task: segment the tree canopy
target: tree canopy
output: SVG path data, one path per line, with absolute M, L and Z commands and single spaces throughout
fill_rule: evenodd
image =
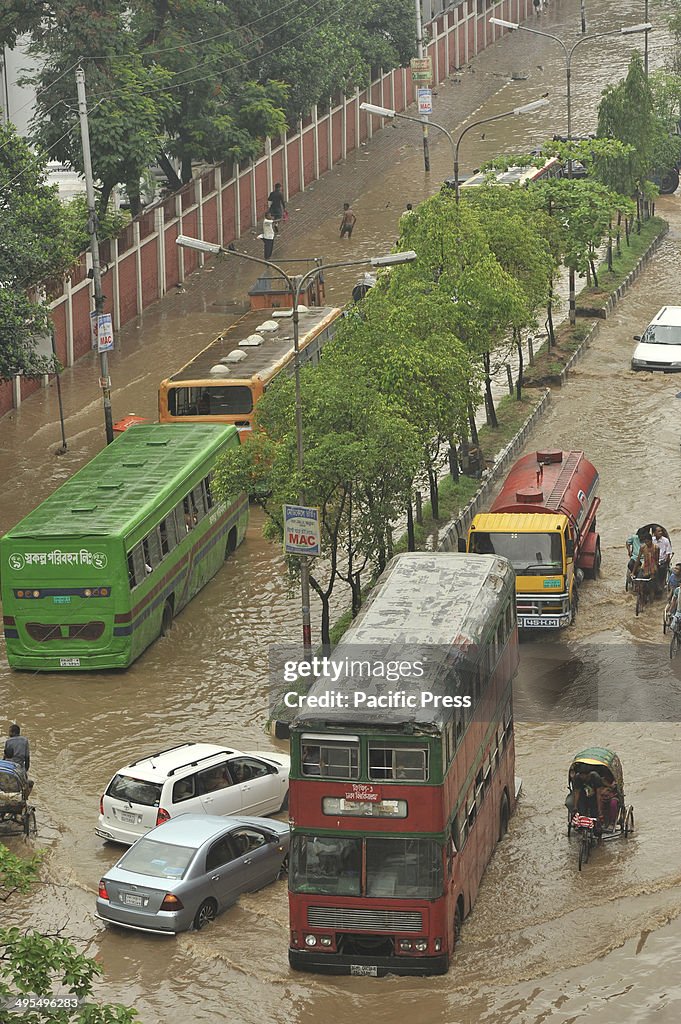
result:
M 72 236 L 63 207 L 58 198 L 56 186 L 46 185 L 45 160 L 31 150 L 10 124 L 0 125 L 0 381 L 21 372 L 30 377 L 39 376 L 53 368 L 52 360 L 39 355 L 35 338 L 48 329 L 46 308 L 39 294 L 30 291 L 54 275 L 62 273 L 72 260 Z

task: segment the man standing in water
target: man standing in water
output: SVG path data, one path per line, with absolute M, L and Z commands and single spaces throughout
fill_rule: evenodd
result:
M 343 213 L 340 225 L 340 238 L 343 239 L 347 233 L 347 238 L 350 238 L 356 222 L 356 218 L 348 202 L 343 203 Z

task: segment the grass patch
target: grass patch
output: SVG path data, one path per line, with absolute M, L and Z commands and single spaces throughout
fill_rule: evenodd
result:
M 654 217 L 642 223 L 640 233 L 631 232 L 628 246 L 624 238 L 622 238 L 620 255 L 613 251 L 613 271 L 607 271 L 607 263 L 601 263 L 598 272 L 599 287 L 586 287 L 577 294 L 577 314 L 582 315 L 579 311 L 585 309 L 588 315 L 594 310 L 600 310 L 605 306 L 613 292 L 622 284 L 629 274 L 638 264 L 642 256 L 652 243 L 666 228 L 666 221 L 658 217 Z

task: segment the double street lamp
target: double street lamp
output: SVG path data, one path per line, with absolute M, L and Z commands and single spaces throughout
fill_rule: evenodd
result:
M 572 136 L 571 113 L 571 60 L 576 48 L 585 42 L 606 37 L 619 36 L 642 33 L 646 33 L 652 29 L 652 24 L 647 22 L 591 35 L 583 35 L 569 48 L 559 36 L 516 23 L 497 18 L 491 16 L 489 23 L 509 30 L 526 32 L 554 40 L 562 47 L 565 57 L 567 104 L 567 137 L 569 142 Z
M 213 255 L 223 254 L 270 267 L 282 277 L 287 285 L 292 302 L 291 317 L 293 328 L 296 430 L 297 465 L 300 481 L 298 499 L 300 504 L 304 505 L 305 498 L 302 481 L 302 473 L 304 466 L 304 448 L 302 406 L 300 373 L 299 316 L 300 297 L 308 283 L 316 276 L 330 269 L 368 265 L 377 268 L 413 262 L 418 256 L 413 250 L 360 259 L 339 261 L 316 266 L 300 277 L 292 277 L 276 263 L 235 250 L 180 234 L 176 239 L 177 245 Z M 304 658 L 308 661 L 312 652 L 310 606 L 309 555 L 302 554 L 300 560 Z
M 453 151 L 453 162 L 455 197 L 458 205 L 460 196 L 459 169 L 459 146 L 464 136 L 472 129 L 486 123 L 510 116 L 516 116 L 528 113 L 548 105 L 549 101 L 545 98 L 541 98 L 535 101 L 519 106 L 507 111 L 473 122 L 461 131 L 456 141 L 451 133 L 443 126 L 429 120 L 429 126 L 441 131 L 448 139 Z M 422 123 L 419 119 L 410 115 L 403 114 L 391 109 L 368 103 L 362 103 L 359 108 L 373 115 L 389 118 L 395 118 Z

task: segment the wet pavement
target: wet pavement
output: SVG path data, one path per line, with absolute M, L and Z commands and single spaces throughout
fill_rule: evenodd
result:
M 523 642 L 517 687 L 517 766 L 525 794 L 487 873 L 450 974 L 437 979 L 328 979 L 290 973 L 287 962 L 287 902 L 284 882 L 247 897 L 204 932 L 167 939 L 107 931 L 92 915 L 98 879 L 119 853 L 94 837 L 99 795 L 116 768 L 147 751 L 195 737 L 253 750 L 274 744 L 261 733 L 267 707 L 266 670 L 268 644 L 299 635 L 299 601 L 289 599 L 279 550 L 264 543 L 256 510 L 245 542 L 217 576 L 177 619 L 170 635 L 157 643 L 127 672 L 72 676 L 14 674 L 0 658 L 0 704 L 33 740 L 40 845 L 46 848 L 46 884 L 11 907 L 14 920 L 50 931 L 62 926 L 105 965 L 106 977 L 97 988 L 102 997 L 136 1004 L 146 1024 L 169 1021 L 304 1024 L 329 1019 L 391 1021 L 398 1015 L 418 1024 L 593 1021 L 605 1024 L 677 1020 L 680 1008 L 681 904 L 681 724 L 666 720 L 681 691 L 681 664 L 670 665 L 659 603 L 636 619 L 631 596 L 624 593 L 624 538 L 638 525 L 659 518 L 681 550 L 678 484 L 681 377 L 632 373 L 628 368 L 635 335 L 665 302 L 678 302 L 678 268 L 681 256 L 681 201 L 677 194 L 658 205 L 673 227 L 656 257 L 611 316 L 565 389 L 558 391 L 527 446 L 583 447 L 601 474 L 603 571 L 599 580 L 585 583 L 576 626 L 555 637 Z M 448 147 L 434 143 L 431 180 L 423 175 L 417 125 L 384 132 L 375 166 L 363 148 L 332 181 L 295 200 L 280 254 L 361 255 L 390 247 L 404 202 L 419 202 L 448 171 Z M 205 344 L 239 311 L 233 302 L 253 280 L 251 268 L 211 264 L 124 334 L 112 361 L 115 415 L 155 415 L 157 381 Z M 55 456 L 59 442 L 54 389 L 42 393 L 0 424 L 0 480 L 5 496 L 0 511 L 3 532 L 92 455 L 103 441 L 95 361 L 85 360 L 66 373 L 68 454 Z M 472 133 L 461 164 L 475 166 L 507 145 L 523 146 L 565 127 L 558 45 L 518 33 L 502 51 L 483 54 L 468 77 L 443 89 L 443 106 L 459 87 L 485 105 L 481 117 L 535 98 L 551 86 L 556 110 L 500 123 L 482 141 Z M 637 826 L 635 837 L 598 850 L 583 873 L 577 871 L 577 850 L 566 838 L 563 805 L 566 768 L 574 752 L 596 742 L 619 750 Z M 590 112 L 602 86 L 624 70 L 630 48 L 608 39 L 608 50 L 585 43 L 574 69 L 575 132 L 592 128 Z M 641 3 L 604 1 L 589 12 L 591 32 L 642 19 Z M 540 25 L 567 38 L 577 28 L 578 6 L 554 3 Z M 352 243 L 338 242 L 334 204 L 348 196 L 359 221 Z M 355 279 L 354 270 L 328 276 L 328 295 L 341 303 Z M 519 67 L 530 68 L 531 78 L 507 86 L 494 76 Z M 598 722 L 615 703 L 627 708 L 634 721 Z

